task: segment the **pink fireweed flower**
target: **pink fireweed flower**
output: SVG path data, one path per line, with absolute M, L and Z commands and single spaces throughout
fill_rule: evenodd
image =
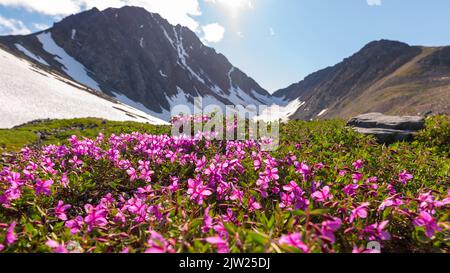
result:
M 171 185 L 167 188 L 172 192 L 176 192 L 179 188 L 179 186 L 180 178 L 176 177 L 170 177 Z
M 298 184 L 293 181 L 290 181 L 288 185 L 283 186 L 283 190 L 287 191 L 285 192 L 294 193 L 296 195 L 302 195 L 303 193 L 302 189 L 298 186 Z
M 301 174 L 304 180 L 306 181 L 307 179 L 311 174 L 311 169 L 306 163 L 302 162 L 303 163 L 295 162 L 294 161 L 294 165 L 297 172 Z
M 48 240 L 46 243 L 46 245 L 52 249 L 52 252 L 57 253 L 69 253 L 69 252 L 66 247 L 64 243 L 60 244 L 57 242 L 53 240 Z
M 435 201 L 435 206 L 439 208 L 442 207 L 446 206 L 450 204 L 450 190 L 448 190 L 448 196 L 444 199 L 441 201 Z
M 132 167 L 130 168 L 126 171 L 130 178 L 130 182 L 134 182 L 137 178 L 137 174 L 136 170 Z
M 131 198 L 124 207 L 125 208 L 131 213 L 135 215 L 134 221 L 138 223 L 142 223 L 146 221 L 148 217 L 148 210 L 149 206 L 140 199 L 138 198 Z
M 343 192 L 348 196 L 354 196 L 356 194 L 357 190 L 359 187 L 359 185 L 355 184 L 351 184 L 344 187 Z
M 297 248 L 303 252 L 306 253 L 310 252 L 308 247 L 302 240 L 302 235 L 299 233 L 292 233 L 294 234 L 286 235 L 282 236 L 279 240 L 279 244 L 281 245 L 285 245 Z
M 395 197 L 390 197 L 383 201 L 378 208 L 378 211 L 382 211 L 389 207 L 398 207 L 402 205 L 403 205 L 403 201 L 399 198 Z
M 314 165 L 314 169 L 319 170 L 323 169 L 324 167 L 325 169 L 325 165 L 322 163 L 318 163 Z
M 429 209 L 433 209 L 435 201 L 435 197 L 432 195 L 431 190 L 430 192 L 424 193 L 420 193 L 419 196 L 418 200 L 419 206 L 422 210 Z
M 323 189 L 315 192 L 311 195 L 314 200 L 318 202 L 326 202 L 327 200 L 331 200 L 333 197 L 332 193 L 331 195 L 330 192 L 330 188 L 327 186 L 326 186 L 322 188 Z
M 275 168 L 267 167 L 265 173 L 267 178 L 272 181 L 275 181 L 279 179 L 278 170 L 278 168 Z
M 399 182 L 405 185 L 407 184 L 407 182 L 413 179 L 413 175 L 412 175 L 405 170 L 403 171 L 399 174 Z
M 330 220 L 322 222 L 321 229 L 321 237 L 326 240 L 333 244 L 335 243 L 335 235 L 334 233 L 341 227 L 342 223 L 341 219 L 337 218 L 332 219 L 334 220 Z
M 173 253 L 174 251 L 173 247 L 166 241 L 162 235 L 157 232 L 152 230 L 151 232 L 150 230 L 150 237 L 148 241 L 149 248 L 146 251 L 146 253 Z
M 378 181 L 378 177 L 374 176 L 375 177 L 371 177 L 365 180 L 367 181 L 364 182 L 369 183 L 377 183 Z
M 73 157 L 73 158 L 69 160 L 69 163 L 71 163 L 75 169 L 76 168 L 83 166 L 83 161 L 82 161 L 76 156 Z
M 368 240 L 381 240 L 385 241 L 391 239 L 391 235 L 386 231 L 384 230 L 388 224 L 390 222 L 388 221 L 384 221 L 380 223 L 376 223 L 368 226 L 362 231 L 368 236 Z
M 425 211 L 421 211 L 419 215 L 412 223 L 416 226 L 420 226 L 425 227 L 426 232 L 426 236 L 430 238 L 433 237 L 436 231 L 442 231 L 442 229 L 437 225 L 435 220 L 430 214 Z
M 351 211 L 351 214 L 349 218 L 349 222 L 352 224 L 355 219 L 362 218 L 364 219 L 367 218 L 368 214 L 368 206 L 371 204 L 367 202 L 366 203 L 362 203 L 362 204 Z
M 261 167 L 261 161 L 258 157 L 258 159 L 255 159 L 253 164 L 254 166 L 254 170 L 256 171 L 260 169 Z
M 232 184 L 232 190 L 231 194 L 229 198 L 230 200 L 234 201 L 238 200 L 241 204 L 243 202 L 244 192 L 240 190 Z
M 218 236 L 214 237 L 209 237 L 205 239 L 207 243 L 208 243 L 216 247 L 218 253 L 229 253 L 228 242 L 222 238 Z
M 191 200 L 195 201 L 198 205 L 202 205 L 203 204 L 203 200 L 208 196 L 212 195 L 212 191 L 208 190 L 206 186 L 205 187 L 199 177 L 195 178 L 197 179 L 189 179 L 188 182 L 188 190 L 187 192 L 189 196 L 190 194 L 190 200 Z
M 67 173 L 63 173 L 61 177 L 61 180 L 60 181 L 63 187 L 65 188 L 69 187 L 69 180 L 67 176 Z
M 172 163 L 176 161 L 177 159 L 177 152 L 174 152 L 170 150 L 169 149 L 166 153 L 165 157 L 171 161 Z
M 249 212 L 251 212 L 262 209 L 262 207 L 260 203 L 256 202 L 254 197 L 250 197 L 248 204 L 248 208 Z
M 1 253 L 4 249 L 6 247 L 2 244 L 0 244 L 0 251 Z
M 226 214 L 221 216 L 223 222 L 227 223 L 230 222 L 235 222 L 236 219 L 233 212 L 229 207 L 226 211 Z
M 51 194 L 51 186 L 53 185 L 53 181 L 51 180 L 41 181 L 43 180 L 38 179 L 37 180 L 34 186 L 35 191 L 36 195 L 44 194 L 45 195 L 50 196 Z
M 5 243 L 8 245 L 10 245 L 16 242 L 17 240 L 17 236 L 14 229 L 15 229 L 16 225 L 16 221 L 13 221 L 8 228 L 7 231 L 5 238 Z
M 347 173 L 347 171 L 345 170 L 339 170 L 338 175 L 342 177 L 344 177 Z
M 204 168 L 206 165 L 206 156 L 202 156 L 202 158 L 198 160 L 196 160 L 196 167 L 195 171 L 197 172 L 201 172 Z
M 296 196 L 292 193 L 289 194 L 289 193 L 282 192 L 280 195 L 281 202 L 279 206 L 279 207 L 283 209 L 284 208 L 288 208 L 292 206 L 292 203 L 295 197 Z
M 92 231 L 95 227 L 101 227 L 106 226 L 108 222 L 107 222 L 106 218 L 107 212 L 104 208 L 100 207 L 94 207 L 90 204 L 86 204 L 84 207 L 88 215 L 84 218 L 85 223 L 88 225 L 88 231 Z
M 352 164 L 355 169 L 355 170 L 362 169 L 363 167 L 363 162 L 362 160 L 358 160 L 353 163 Z
M 213 227 L 213 219 L 210 215 L 210 206 L 209 206 L 205 209 L 203 223 L 202 229 L 201 227 L 203 233 L 208 233 Z
M 354 183 L 355 183 L 359 182 L 362 178 L 362 174 L 358 172 L 356 172 L 352 174 L 352 179 Z
M 71 232 L 71 234 L 75 234 L 79 232 L 81 229 L 84 223 L 83 219 L 81 216 L 77 216 L 75 219 L 67 221 L 65 224 L 65 227 L 69 228 Z
M 228 238 L 229 234 L 228 235 L 228 231 L 224 225 L 222 221 L 223 220 L 221 220 L 217 222 L 215 226 L 214 224 L 213 230 L 218 233 L 221 237 L 225 237 Z
M 67 219 L 66 210 L 70 208 L 72 206 L 68 204 L 64 204 L 64 202 L 60 200 L 54 210 L 54 212 L 58 219 L 63 220 L 61 221 L 66 221 Z

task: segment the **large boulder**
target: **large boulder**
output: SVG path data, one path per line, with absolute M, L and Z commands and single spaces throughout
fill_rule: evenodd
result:
M 367 135 L 373 135 L 381 143 L 389 144 L 400 141 L 411 141 L 418 130 L 419 131 L 425 127 L 425 118 L 418 116 L 389 116 L 379 113 L 367 113 L 369 114 L 364 114 L 351 119 L 347 124 L 349 126 L 354 128 L 358 132 Z

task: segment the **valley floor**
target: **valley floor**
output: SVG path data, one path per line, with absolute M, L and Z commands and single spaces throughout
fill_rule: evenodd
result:
M 128 122 L 112 122 L 95 119 L 53 120 L 30 123 L 12 129 L 0 131 L 0 205 L 0 252 L 259 252 L 365 252 L 369 241 L 379 241 L 383 252 L 449 252 L 450 218 L 450 116 L 437 116 L 427 120 L 427 126 L 412 143 L 397 143 L 387 146 L 378 144 L 375 140 L 347 129 L 341 120 L 304 122 L 292 121 L 281 126 L 281 144 L 279 150 L 269 153 L 262 151 L 257 142 L 227 142 L 187 139 L 182 140 L 169 137 L 170 127 Z M 30 147 L 18 153 L 25 144 Z

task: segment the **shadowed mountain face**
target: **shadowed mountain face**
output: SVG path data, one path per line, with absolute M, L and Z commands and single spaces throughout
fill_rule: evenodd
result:
M 450 113 L 450 47 L 429 48 L 425 47 L 411 46 L 399 42 L 382 40 L 370 43 L 357 53 L 338 64 L 312 74 L 300 82 L 278 91 L 273 95 L 291 100 L 298 99 L 303 102 L 301 106 L 291 118 L 300 119 L 335 118 L 333 117 L 348 118 L 362 113 L 373 112 L 380 112 L 388 114 L 417 114 L 432 111 L 438 113 Z
M 82 83 L 116 97 L 124 102 L 147 111 L 160 117 L 167 119 L 170 112 L 170 107 L 179 103 L 193 102 L 192 98 L 199 96 L 204 97 L 204 104 L 216 103 L 220 105 L 249 104 L 266 104 L 270 99 L 270 94 L 249 77 L 229 62 L 225 56 L 204 45 L 194 33 L 187 28 L 179 25 L 173 26 L 157 14 L 149 13 L 145 9 L 134 7 L 125 7 L 120 9 L 109 9 L 102 11 L 94 9 L 75 15 L 69 16 L 46 31 L 27 36 L 13 36 L 3 37 L 0 41 L 13 50 L 27 51 L 41 59 L 44 63 Z

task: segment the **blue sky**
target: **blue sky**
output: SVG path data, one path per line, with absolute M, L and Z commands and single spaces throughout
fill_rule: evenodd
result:
M 228 57 L 231 62 L 252 77 L 265 88 L 271 92 L 299 81 L 309 74 L 338 62 L 354 53 L 370 41 L 384 38 L 402 41 L 415 45 L 450 45 L 450 1 L 445 0 L 263 0 L 0 0 L 0 34 L 25 33 L 37 31 L 70 14 L 95 6 L 101 9 L 107 6 L 120 6 L 124 4 L 139 5 L 161 14 L 172 23 L 180 23 L 193 29 L 203 41 Z

